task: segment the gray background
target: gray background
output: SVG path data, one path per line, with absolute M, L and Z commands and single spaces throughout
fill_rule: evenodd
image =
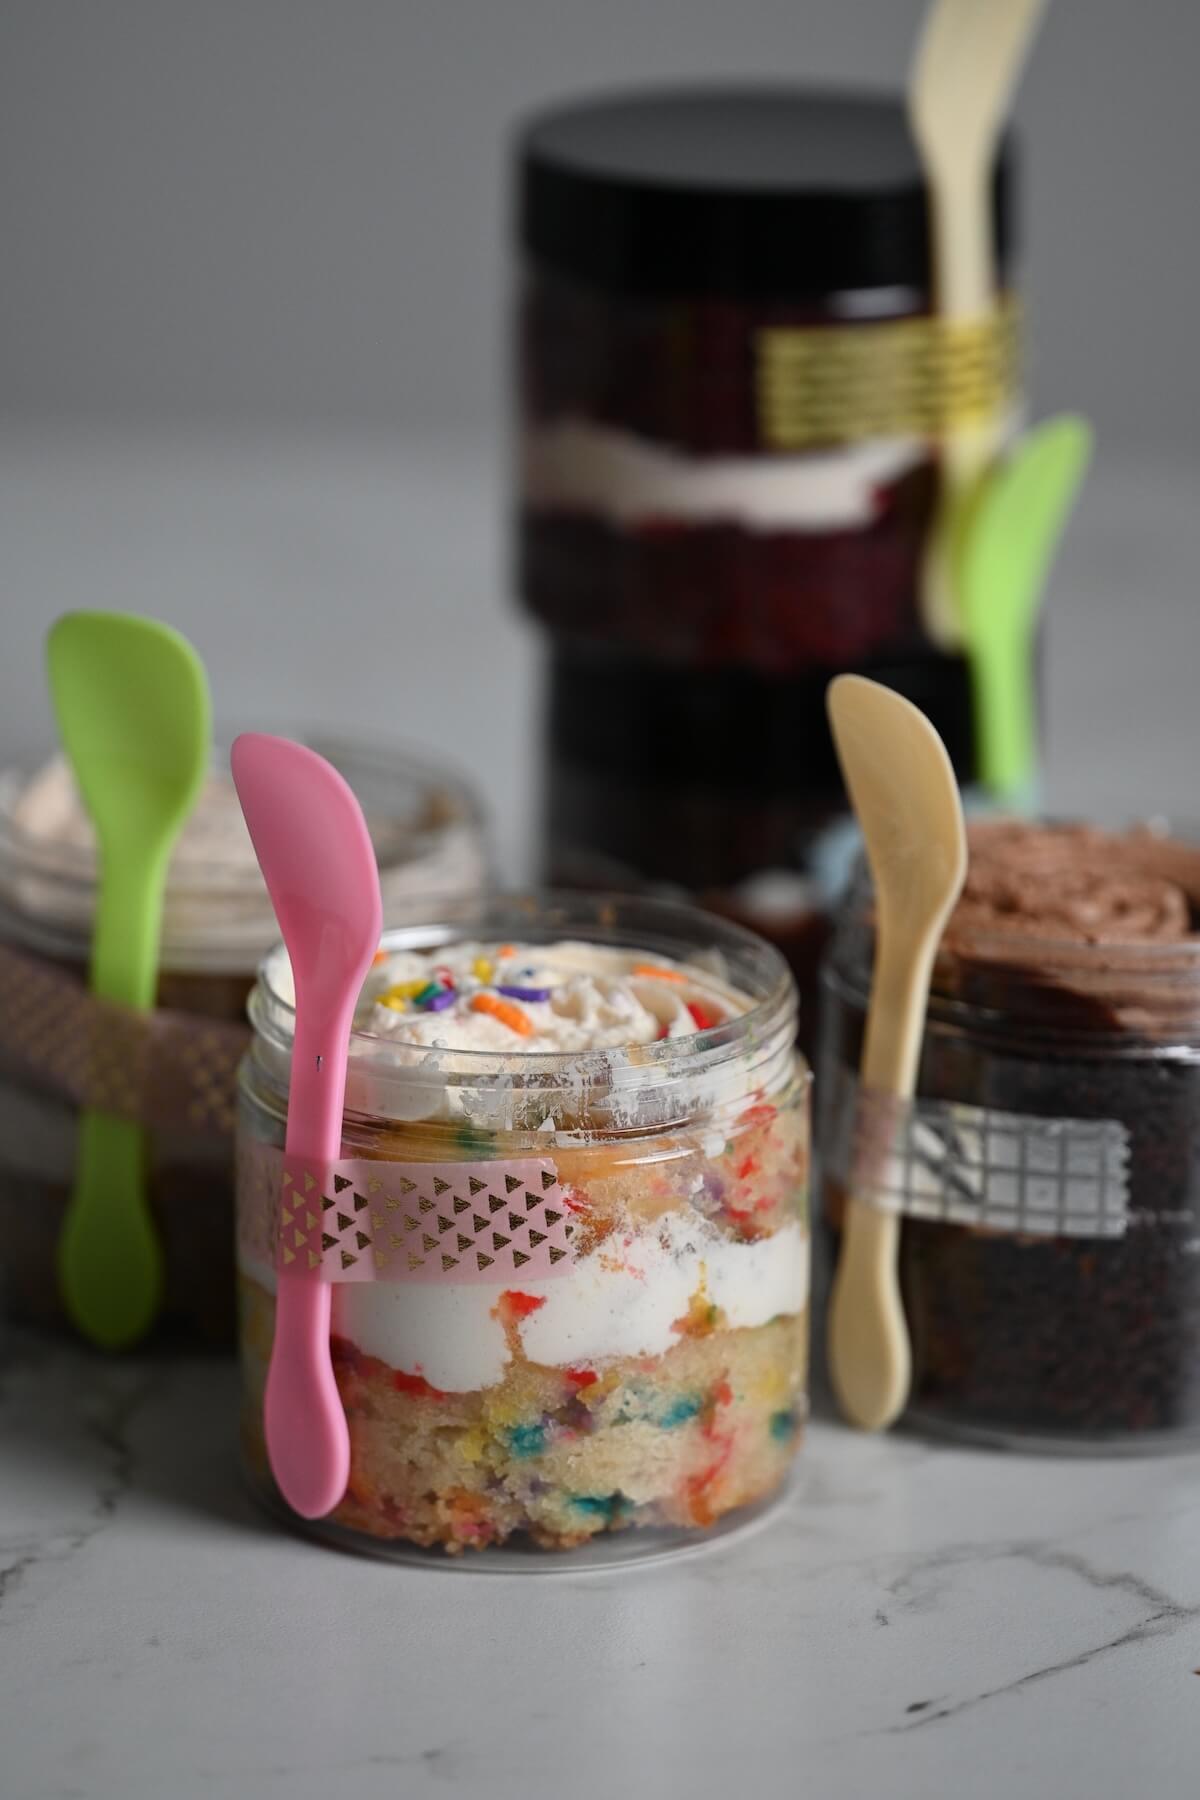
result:
M 739 74 L 899 84 L 923 8 L 916 0 L 284 0 L 5 0 L 0 10 L 0 400 L 17 415 L 424 427 L 495 419 L 501 404 L 506 215 L 503 146 L 513 118 L 546 98 L 619 82 Z M 1193 326 L 1200 262 L 1195 198 L 1200 11 L 1194 0 L 1054 0 L 1018 102 L 1030 173 L 1026 272 L 1033 305 L 1036 387 L 1041 406 L 1086 405 L 1111 444 L 1189 445 L 1200 394 Z
M 521 112 L 545 99 L 615 83 L 740 74 L 899 84 L 917 33 L 921 0 L 330 0 L 0 0 L 0 759 L 36 754 L 53 733 L 41 667 L 43 632 L 59 611 L 89 605 L 156 613 L 183 628 L 206 657 L 223 726 L 312 725 L 407 740 L 467 767 L 492 807 L 502 870 L 527 869 L 536 826 L 540 637 L 521 620 L 508 592 L 505 528 L 506 135 Z M 1019 98 L 1027 171 L 1025 283 L 1031 304 L 1034 412 L 1079 406 L 1099 423 L 1100 453 L 1052 581 L 1048 607 L 1046 800 L 1062 810 L 1197 812 L 1196 416 L 1200 406 L 1194 324 L 1200 244 L 1195 195 L 1200 7 L 1194 0 L 1053 0 Z

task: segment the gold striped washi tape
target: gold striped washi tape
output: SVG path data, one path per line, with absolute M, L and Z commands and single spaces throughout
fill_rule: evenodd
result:
M 1021 340 L 1019 308 L 1008 300 L 993 314 L 977 320 L 909 319 L 843 326 L 765 328 L 756 337 L 756 380 L 760 431 L 768 448 L 783 451 L 870 439 L 904 437 L 938 438 L 950 430 L 997 417 L 1007 411 L 1015 398 L 1020 374 Z

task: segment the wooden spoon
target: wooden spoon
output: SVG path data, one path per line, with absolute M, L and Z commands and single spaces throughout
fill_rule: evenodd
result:
M 957 784 L 945 747 L 931 724 L 915 706 L 887 688 L 857 675 L 834 679 L 828 692 L 828 711 L 841 768 L 864 839 L 875 895 L 875 955 L 861 1069 L 862 1088 L 905 1100 L 913 1094 L 934 955 L 947 918 L 961 890 L 966 871 L 965 829 Z M 911 1353 L 898 1282 L 899 1217 L 849 1193 L 830 1304 L 828 1343 L 831 1377 L 840 1406 L 850 1422 L 870 1431 L 890 1425 L 905 1405 L 911 1378 Z
M 981 321 L 996 305 L 989 192 L 995 145 L 1046 0 L 932 0 L 908 85 L 910 123 L 922 156 L 931 201 L 935 299 L 939 317 L 953 321 Z M 962 642 L 953 567 L 959 520 L 995 450 L 1000 421 L 988 418 L 950 430 L 941 446 L 941 494 L 922 574 L 922 617 L 934 642 L 946 649 Z
M 205 671 L 194 649 L 173 629 L 155 620 L 122 614 L 79 612 L 59 618 L 47 640 L 48 672 L 60 735 L 98 839 L 98 889 L 89 978 L 93 994 L 143 1012 L 154 1006 L 163 901 L 170 853 L 210 768 L 210 703 Z M 60 1277 L 66 1309 L 79 1330 L 105 1349 L 130 1345 L 143 1335 L 155 1318 L 162 1290 L 162 1254 L 147 1203 L 143 1129 L 130 1120 L 88 1110 L 82 1114 L 74 1184 L 58 1248 Z

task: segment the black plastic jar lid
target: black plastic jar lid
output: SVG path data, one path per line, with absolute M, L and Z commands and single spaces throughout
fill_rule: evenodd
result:
M 519 238 L 530 258 L 595 287 L 632 296 L 802 299 L 873 288 L 929 289 L 930 262 L 928 211 L 922 173 L 901 99 L 853 91 L 764 86 L 654 90 L 597 99 L 545 112 L 529 122 L 518 140 Z M 993 181 L 993 219 L 998 267 L 1004 270 L 1011 246 L 1011 145 L 1004 146 Z

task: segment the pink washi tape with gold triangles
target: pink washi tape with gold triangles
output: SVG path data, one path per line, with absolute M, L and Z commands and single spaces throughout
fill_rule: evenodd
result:
M 243 1253 L 293 1273 L 325 1281 L 509 1285 L 515 1280 L 543 1280 L 566 1274 L 573 1263 L 577 1224 L 551 1158 L 501 1162 L 396 1163 L 371 1159 L 344 1159 L 326 1166 L 288 1157 L 278 1147 L 243 1141 L 239 1148 L 238 1191 L 239 1246 Z

